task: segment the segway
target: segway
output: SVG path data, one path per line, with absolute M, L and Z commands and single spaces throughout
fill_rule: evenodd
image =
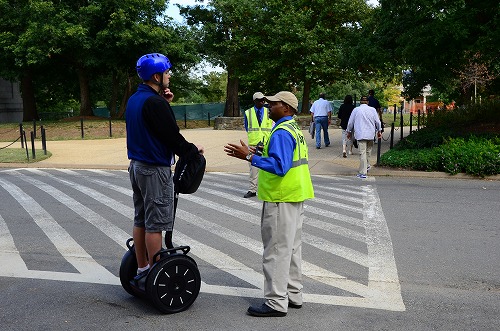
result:
M 151 300 L 154 306 L 160 311 L 168 314 L 182 312 L 191 306 L 198 296 L 201 285 L 201 277 L 195 260 L 187 255 L 190 250 L 189 246 L 173 247 L 171 236 L 165 235 L 165 247 L 154 255 L 154 264 L 143 281 L 138 282 L 133 279 L 137 274 L 137 261 L 132 237 L 125 242 L 128 250 L 124 255 L 121 262 L 119 274 L 121 285 L 129 294 L 141 298 Z M 200 184 L 205 170 L 206 162 L 202 154 L 196 156 L 186 160 L 181 158 L 177 163 L 174 175 L 174 185 L 175 189 L 174 202 L 174 219 L 178 201 L 179 193 L 190 194 L 195 192 Z

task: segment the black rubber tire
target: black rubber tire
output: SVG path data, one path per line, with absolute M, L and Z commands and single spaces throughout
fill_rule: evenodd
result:
M 146 292 L 155 307 L 162 312 L 168 314 L 181 312 L 185 310 L 193 304 L 199 293 L 201 285 L 201 277 L 196 262 L 189 256 L 182 254 L 175 254 L 164 258 L 156 263 L 151 270 L 146 281 Z
M 119 272 L 119 276 L 122 287 L 130 294 L 136 296 L 140 296 L 138 292 L 131 286 L 130 282 L 137 274 L 137 261 L 135 255 L 135 250 L 132 248 L 125 253 L 122 259 Z

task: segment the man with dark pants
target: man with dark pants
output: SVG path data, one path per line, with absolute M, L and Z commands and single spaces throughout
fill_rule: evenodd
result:
M 269 110 L 263 105 L 265 104 L 264 95 L 260 92 L 254 92 L 253 98 L 254 106 L 244 112 L 244 123 L 248 138 L 248 146 L 254 148 L 260 143 L 265 143 L 269 137 L 274 122 L 269 117 Z M 244 196 L 244 198 L 248 198 L 256 196 L 258 184 L 258 169 L 250 164 L 249 165 L 249 190 Z
M 346 131 L 347 131 L 347 138 L 351 140 L 352 132 L 354 129 L 354 134 L 357 141 L 360 154 L 360 163 L 357 177 L 363 179 L 367 178 L 367 173 L 370 168 L 369 160 L 371 156 L 371 152 L 373 147 L 373 141 L 376 134 L 379 139 L 381 136 L 381 123 L 375 108 L 368 106 L 368 97 L 362 96 L 360 100 L 360 106 L 355 108 L 354 109 L 349 119 Z
M 175 161 L 175 155 L 182 157 L 197 153 L 203 153 L 203 147 L 187 142 L 180 133 L 170 103 L 174 96 L 168 88 L 169 83 L 171 63 L 165 55 L 156 53 L 143 55 L 137 62 L 136 70 L 143 83 L 139 85 L 137 90 L 128 100 L 126 111 L 127 150 L 130 161 L 129 172 L 133 193 L 133 198 L 135 213 L 134 218 L 133 237 L 136 257 L 138 266 L 137 275 L 134 279 L 135 285 L 141 287 L 150 267 L 154 264 L 153 257 L 162 247 L 162 231 L 166 231 L 167 245 L 171 245 L 174 215 L 174 188 L 171 167 Z
M 312 121 L 314 121 L 316 129 L 316 148 L 319 149 L 321 148 L 321 130 L 323 130 L 325 147 L 329 147 L 330 143 L 328 128 L 331 122 L 332 107 L 330 103 L 325 98 L 325 93 L 321 93 L 318 100 L 315 101 L 311 107 L 310 111 L 311 113 Z
M 292 117 L 297 112 L 298 102 L 294 94 L 286 91 L 282 91 L 273 96 L 265 96 L 266 100 L 270 102 L 270 117 L 276 123 L 272 130 L 270 138 L 264 146 L 262 156 L 255 154 L 255 149 L 250 148 L 240 141 L 241 145 L 227 144 L 224 149 L 227 155 L 248 161 L 260 169 L 259 174 L 258 199 L 263 200 L 261 219 L 261 232 L 264 248 L 263 256 L 264 290 L 265 302 L 259 306 L 252 306 L 248 308 L 248 315 L 263 317 L 285 317 L 289 308 L 301 309 L 303 301 L 302 296 L 301 241 L 302 227 L 304 216 L 304 201 L 315 197 L 308 165 L 308 151 L 306 141 L 300 128 Z

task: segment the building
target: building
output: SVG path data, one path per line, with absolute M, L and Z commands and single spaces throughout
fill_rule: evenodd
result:
M 19 87 L 19 83 L 15 82 L 14 83 L 0 78 L 0 123 L 17 123 L 22 122 L 23 116 L 23 103 Z

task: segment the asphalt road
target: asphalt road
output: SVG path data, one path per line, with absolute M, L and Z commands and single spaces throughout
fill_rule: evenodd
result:
M 381 177 L 359 180 L 351 176 L 312 176 L 317 198 L 307 202 L 303 241 L 305 307 L 299 310 L 290 310 L 285 318 L 255 318 L 244 314 L 249 305 L 260 303 L 262 295 L 261 251 L 259 221 L 260 202 L 255 199 L 242 199 L 246 186 L 246 174 L 207 173 L 199 191 L 193 195 L 181 196 L 174 233 L 175 244 L 189 244 L 192 250 L 190 254 L 198 263 L 203 282 L 200 295 L 187 311 L 171 315 L 162 315 L 147 301 L 131 297 L 119 284 L 118 269 L 130 231 L 132 214 L 130 185 L 126 171 L 31 169 L 1 169 L 0 177 L 0 330 L 150 330 L 154 329 L 185 330 L 500 330 L 499 308 L 500 304 L 500 239 L 500 185 L 499 181 Z

